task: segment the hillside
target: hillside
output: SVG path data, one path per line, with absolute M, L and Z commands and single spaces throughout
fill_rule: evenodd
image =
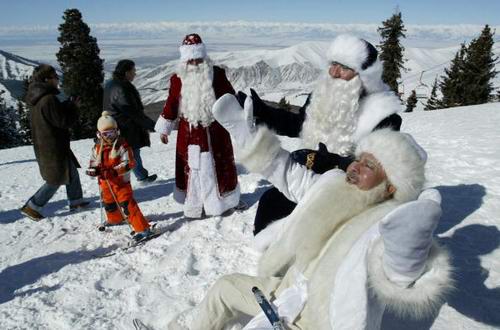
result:
M 158 134 L 152 134 L 152 147 L 143 149 L 143 161 L 150 172 L 159 174 L 159 179 L 154 185 L 141 187 L 132 181 L 140 207 L 149 220 L 169 232 L 142 247 L 105 258 L 95 258 L 96 254 L 112 251 L 128 240 L 129 229 L 124 226 L 103 234 L 95 230 L 100 218 L 97 183 L 80 171 L 84 193 L 91 202 L 91 209 L 71 214 L 65 207 L 65 192 L 62 187 L 44 211 L 48 218 L 36 223 L 22 216 L 17 210 L 42 183 L 31 146 L 0 150 L 0 175 L 3 179 L 0 188 L 0 323 L 3 329 L 133 329 L 132 318 L 138 318 L 154 329 L 163 329 L 175 314 L 184 311 L 187 318 L 192 317 L 191 309 L 202 299 L 208 289 L 220 275 L 234 272 L 255 273 L 257 254 L 252 249 L 252 224 L 260 195 L 270 186 L 267 182 L 239 167 L 242 198 L 251 206 L 246 212 L 192 221 L 183 218 L 181 207 L 173 201 L 175 143 L 161 145 Z M 438 330 L 461 329 L 498 329 L 500 324 L 500 177 L 498 143 L 500 139 L 500 103 L 428 112 L 403 113 L 403 130 L 412 134 L 428 153 L 427 186 L 437 188 L 442 194 L 443 217 L 436 231 L 438 241 L 449 249 L 455 269 L 456 290 L 436 317 L 419 322 L 399 320 L 388 314 L 384 317 L 384 329 L 431 329 Z M 73 150 L 84 167 L 88 163 L 92 140 L 82 140 L 71 143 Z M 296 148 L 297 140 L 282 139 L 286 148 Z

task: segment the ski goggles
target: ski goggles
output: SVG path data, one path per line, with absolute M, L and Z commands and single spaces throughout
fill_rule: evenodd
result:
M 103 138 L 109 140 L 115 139 L 118 135 L 118 130 L 116 129 L 112 129 L 103 131 L 97 133 L 97 135 L 99 138 Z

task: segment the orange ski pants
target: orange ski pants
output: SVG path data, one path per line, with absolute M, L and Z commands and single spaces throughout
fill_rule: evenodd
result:
M 118 207 L 120 207 L 127 218 L 130 224 L 135 232 L 141 232 L 150 227 L 148 222 L 143 215 L 138 205 L 133 196 L 132 188 L 130 182 L 121 182 L 117 183 L 112 180 L 99 179 L 99 183 L 101 190 L 103 204 L 107 215 L 107 222 L 111 224 L 118 224 L 127 219 L 123 219 L 122 213 Z M 117 204 L 112 194 L 116 197 Z M 112 190 L 112 193 L 109 188 L 110 186 Z

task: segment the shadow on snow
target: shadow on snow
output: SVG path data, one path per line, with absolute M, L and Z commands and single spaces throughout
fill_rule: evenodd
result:
M 488 277 L 489 271 L 481 266 L 480 256 L 489 254 L 500 246 L 500 232 L 497 227 L 478 224 L 471 224 L 458 229 L 449 237 L 438 238 L 439 242 L 447 247 L 451 255 L 454 271 L 455 289 L 447 301 L 448 305 L 465 316 L 481 323 L 493 326 L 500 326 L 500 287 L 489 288 L 484 284 Z M 435 234 L 442 234 L 459 224 L 482 206 L 486 190 L 483 186 L 476 184 L 464 185 L 436 187 L 442 195 L 442 203 L 443 215 Z M 430 316 L 428 319 L 419 321 L 401 320 L 389 313 L 385 313 L 383 322 L 382 329 L 430 329 L 437 315 Z

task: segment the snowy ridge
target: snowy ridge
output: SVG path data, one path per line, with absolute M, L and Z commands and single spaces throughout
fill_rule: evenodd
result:
M 189 222 L 182 217 L 181 206 L 175 203 L 172 196 L 175 170 L 175 133 L 167 145 L 160 144 L 158 134 L 151 134 L 152 147 L 143 149 L 143 159 L 146 168 L 160 176 L 154 185 L 140 187 L 133 178 L 134 193 L 145 216 L 160 227 L 170 231 L 139 249 L 105 258 L 95 258 L 94 255 L 114 250 L 129 239 L 128 226 L 115 227 L 108 233 L 98 233 L 96 226 L 100 220 L 97 182 L 84 174 L 84 169 L 79 170 L 85 196 L 91 201 L 91 208 L 77 213 L 70 213 L 66 208 L 65 189 L 61 188 L 44 210 L 47 219 L 37 223 L 22 216 L 17 210 L 42 183 L 34 158 L 33 148 L 29 146 L 0 150 L 0 199 L 0 323 L 3 329 L 133 329 L 132 320 L 138 318 L 155 329 L 163 329 L 177 313 L 185 311 L 186 318 L 193 318 L 192 307 L 201 301 L 209 287 L 222 275 L 234 272 L 254 274 L 257 256 L 251 249 L 252 225 L 259 197 L 269 185 L 257 175 L 248 173 L 241 168 L 239 178 L 243 199 L 251 207 L 246 211 L 223 218 L 217 217 Z M 496 329 L 500 327 L 500 264 L 500 178 L 498 144 L 500 140 L 500 102 L 483 105 L 427 112 L 403 113 L 403 130 L 412 134 L 428 153 L 427 186 L 436 187 L 442 193 L 443 217 L 436 231 L 440 242 L 450 250 L 456 270 L 456 291 L 435 318 L 421 321 L 399 320 L 390 315 L 384 316 L 383 329 L 431 329 L 435 330 L 464 329 L 473 330 Z M 83 167 L 87 165 L 92 144 L 91 140 L 72 141 L 72 148 Z M 296 139 L 283 139 L 284 147 L 295 149 Z
M 39 63 L 11 53 L 0 50 L 0 91 L 4 91 L 1 97 L 5 100 L 7 107 L 16 107 L 17 99 L 22 94 L 23 90 L 24 79 L 32 75 L 33 70 Z
M 283 95 L 291 104 L 302 105 L 305 99 L 304 94 L 310 92 L 314 87 L 314 83 L 320 74 L 326 71 L 327 63 L 323 57 L 329 46 L 329 42 L 316 41 L 314 42 L 303 42 L 292 46 L 274 50 L 266 49 L 208 53 L 214 63 L 226 68 L 227 75 L 236 90 L 242 90 L 248 92 L 249 88 L 254 88 L 262 98 L 277 102 Z M 408 60 L 405 65 L 409 72 L 402 72 L 402 85 L 405 99 L 418 85 L 423 92 L 429 93 L 435 78 L 444 74 L 444 69 L 448 67 L 459 46 L 442 48 L 426 48 L 406 47 L 405 56 Z M 168 79 L 176 69 L 179 60 L 174 60 L 153 68 L 145 68 L 138 71 L 138 76 L 134 82 L 138 87 L 145 104 L 162 101 L 166 99 L 169 83 Z M 493 82 L 493 86 L 500 86 L 500 75 Z M 494 53 L 500 57 L 500 46 L 495 46 Z M 424 70 L 421 83 L 419 77 Z M 500 62 L 496 69 L 500 70 Z

